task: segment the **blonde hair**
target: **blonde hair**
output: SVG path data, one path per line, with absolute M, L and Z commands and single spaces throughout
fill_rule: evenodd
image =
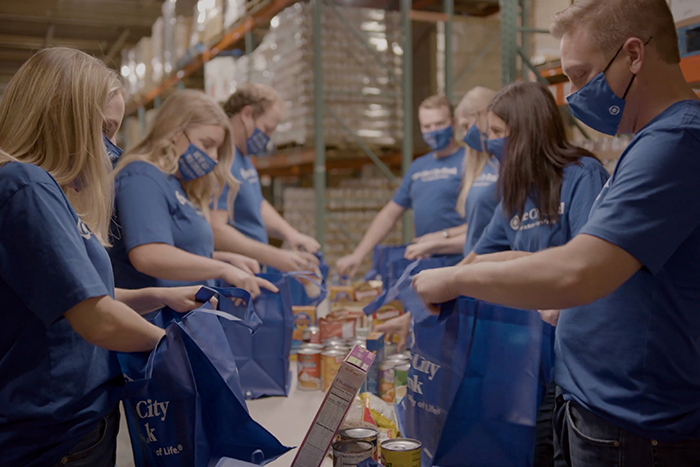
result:
M 449 100 L 445 96 L 441 95 L 433 95 L 423 100 L 419 106 L 419 109 L 437 109 L 446 108 L 449 112 L 451 116 L 453 113 L 453 107 Z
M 478 151 L 466 145 L 465 150 L 466 151 L 464 160 L 462 186 L 457 200 L 456 209 L 459 214 L 463 217 L 466 215 L 465 208 L 466 199 L 473 184 L 490 159 L 489 155 L 482 151 Z M 477 115 L 481 113 L 487 112 L 490 104 L 497 92 L 487 88 L 478 86 L 472 89 L 461 99 L 455 111 L 455 116 L 469 117 Z M 480 128 L 480 132 L 486 130 Z
M 284 103 L 275 90 L 268 86 L 255 83 L 250 83 L 238 87 L 223 106 L 225 113 L 230 117 L 240 113 L 244 107 L 249 106 L 253 107 L 253 118 L 257 118 L 263 115 L 272 108 L 276 107 L 283 109 Z
M 103 245 L 108 246 L 108 234 L 113 202 L 113 183 L 109 174 L 111 166 L 103 140 L 104 108 L 113 97 L 124 92 L 118 75 L 99 60 L 77 50 L 59 47 L 41 50 L 29 59 L 12 78 L 0 102 L 0 165 L 14 160 L 35 165 L 47 171 L 59 184 L 76 213 L 88 226 Z
M 671 64 L 680 62 L 677 34 L 673 17 L 666 0 L 577 0 L 573 5 L 554 16 L 550 30 L 557 39 L 574 28 L 586 27 L 590 35 L 591 45 L 599 49 L 607 56 L 611 56 L 632 36 L 646 42 L 653 37 L 652 43 L 665 62 Z
M 148 133 L 145 138 L 126 154 L 121 157 L 114 172 L 115 176 L 132 161 L 144 161 L 152 164 L 166 174 L 175 175 L 179 169 L 179 156 L 171 139 L 178 133 L 196 125 L 213 125 L 222 127 L 225 132 L 225 138 L 218 152 L 218 163 L 212 172 L 194 180 L 182 182 L 183 188 L 191 202 L 201 210 L 206 219 L 209 219 L 210 203 L 220 197 L 226 184 L 230 187 L 228 202 L 228 211 L 232 216 L 234 200 L 238 190 L 238 183 L 231 173 L 234 155 L 233 137 L 228 118 L 220 106 L 203 92 L 194 90 L 179 90 L 172 94 L 159 109 Z

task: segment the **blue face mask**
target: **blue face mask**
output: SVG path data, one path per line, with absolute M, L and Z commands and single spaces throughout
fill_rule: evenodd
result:
M 489 139 L 485 141 L 486 151 L 491 154 L 499 160 L 499 162 L 502 162 L 504 154 L 504 152 L 508 142 L 508 137 L 503 137 L 505 138 Z
M 184 181 L 190 181 L 204 176 L 213 171 L 217 164 L 217 162 L 212 159 L 203 151 L 194 144 L 190 142 L 189 146 L 180 157 L 178 163 L 180 173 Z
M 468 130 L 463 140 L 469 147 L 477 151 L 481 152 L 485 151 L 485 147 L 486 135 L 480 132 L 476 124 L 473 124 Z
M 271 138 L 265 133 L 260 130 L 256 127 L 253 132 L 251 136 L 246 140 L 247 151 L 249 156 L 256 156 L 260 155 L 264 153 Z
M 617 134 L 618 128 L 621 121 L 625 105 L 625 99 L 636 77 L 633 75 L 622 97 L 617 97 L 610 87 L 606 79 L 605 74 L 617 57 L 624 46 L 624 44 L 618 50 L 604 70 L 579 90 L 566 98 L 573 116 L 595 130 L 605 134 L 613 136 Z M 645 44 L 649 44 L 650 38 Z
M 123 150 L 114 144 L 107 136 L 103 134 L 103 139 L 106 150 L 112 164 L 115 165 L 122 154 Z
M 448 127 L 430 132 L 424 133 L 422 135 L 425 142 L 431 149 L 435 151 L 439 151 L 448 147 L 451 142 L 454 138 L 454 130 L 452 126 L 448 126 Z

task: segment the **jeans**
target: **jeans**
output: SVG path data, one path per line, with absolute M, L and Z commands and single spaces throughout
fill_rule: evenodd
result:
M 700 440 L 696 439 L 673 442 L 662 442 L 645 438 L 619 428 L 592 413 L 574 401 L 565 401 L 560 394 L 556 399 L 555 416 L 555 443 L 560 448 L 563 459 L 569 467 L 689 467 L 700 466 Z
M 118 408 L 113 412 L 102 419 L 94 430 L 82 438 L 70 452 L 66 455 L 57 463 L 52 467 L 114 467 L 116 463 L 116 442 L 119 425 L 120 413 Z
M 536 440 L 534 462 L 534 467 L 554 467 L 554 444 L 553 418 L 556 396 L 556 384 L 553 382 L 548 386 L 546 395 L 540 405 L 537 416 L 536 431 Z

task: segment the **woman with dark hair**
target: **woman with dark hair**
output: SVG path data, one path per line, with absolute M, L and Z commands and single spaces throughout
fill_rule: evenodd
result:
M 575 236 L 587 221 L 591 207 L 607 180 L 608 174 L 600 162 L 588 151 L 573 145 L 568 141 L 563 122 L 555 101 L 548 89 L 538 83 L 521 82 L 510 85 L 497 94 L 489 108 L 489 139 L 486 146 L 501 159 L 501 171 L 499 179 L 502 201 L 490 223 L 463 264 L 490 261 L 503 261 L 531 254 L 541 250 L 565 244 Z M 551 466 L 554 461 L 552 415 L 554 400 L 554 386 L 552 382 L 539 411 L 534 466 Z M 541 310 L 542 318 L 554 327 L 557 323 L 559 310 Z

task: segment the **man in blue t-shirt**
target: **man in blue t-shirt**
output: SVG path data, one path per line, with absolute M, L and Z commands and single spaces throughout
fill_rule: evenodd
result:
M 559 388 L 555 418 L 556 437 L 564 460 L 571 466 L 700 466 L 700 218 L 700 182 L 700 102 L 682 74 L 673 17 L 665 0 L 581 0 L 555 17 L 553 32 L 561 39 L 562 67 L 571 80 L 572 94 L 567 98 L 573 114 L 591 127 L 607 134 L 636 134 L 591 210 L 589 220 L 568 244 L 519 259 L 421 272 L 413 284 L 426 301 L 440 303 L 462 294 L 519 308 L 562 309 L 557 330 L 555 380 Z
M 411 165 L 393 199 L 376 216 L 362 240 L 353 253 L 340 259 L 337 263 L 338 274 L 354 276 L 364 257 L 385 238 L 406 210 L 413 209 L 415 236 L 419 237 L 434 232 L 442 232 L 445 238 L 455 234 L 464 233 L 464 220 L 456 210 L 456 204 L 462 184 L 462 170 L 465 151 L 454 139 L 453 115 L 450 102 L 443 96 L 431 96 L 422 102 L 419 108 L 419 120 L 424 141 L 432 148 L 431 152 L 415 160 Z

